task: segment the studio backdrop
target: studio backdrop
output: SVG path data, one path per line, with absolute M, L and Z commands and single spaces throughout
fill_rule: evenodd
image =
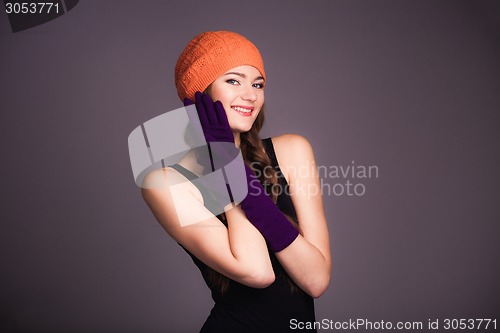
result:
M 208 288 L 190 258 L 157 222 L 143 200 L 132 173 L 127 140 L 133 129 L 150 119 L 182 106 L 174 85 L 174 64 L 188 41 L 202 31 L 229 30 L 243 34 L 259 48 L 264 59 L 267 77 L 265 92 L 267 117 L 262 138 L 294 132 L 307 138 L 315 151 L 333 255 L 332 283 L 326 293 L 316 300 L 316 319 L 326 325 L 321 331 L 347 331 L 343 323 L 361 323 L 349 331 L 443 331 L 465 319 L 470 332 L 489 332 L 500 325 L 500 241 L 500 177 L 500 6 L 498 1 L 221 1 L 174 1 L 58 1 L 60 13 L 49 19 L 27 20 L 8 13 L 13 2 L 5 1 L 0 14 L 0 145 L 1 149 L 0 324 L 1 332 L 198 332 L 213 305 Z

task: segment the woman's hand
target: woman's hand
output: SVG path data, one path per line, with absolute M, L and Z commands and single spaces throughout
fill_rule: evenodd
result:
M 249 167 L 245 166 L 248 193 L 245 199 L 241 203 L 241 207 L 250 221 L 262 234 L 274 252 L 281 251 L 293 241 L 297 236 L 298 232 L 290 223 L 275 204 L 266 194 L 258 179 Z M 223 166 L 229 163 L 235 156 L 234 137 L 230 128 L 226 114 L 222 104 L 218 101 L 214 103 L 209 95 L 196 92 L 195 97 L 195 104 L 199 120 L 206 140 L 209 144 L 212 170 L 216 170 L 218 165 Z M 226 147 L 217 143 L 228 142 L 233 143 L 232 149 L 226 149 Z M 195 121 L 195 116 L 192 111 L 188 110 L 188 114 L 191 121 Z M 194 103 L 187 98 L 183 101 L 185 106 L 189 106 Z M 202 165 L 206 165 L 207 163 L 197 161 Z
M 240 151 L 235 147 L 234 136 L 229 124 L 227 116 L 223 106 L 220 101 L 213 102 L 211 98 L 208 94 L 204 94 L 196 91 L 194 103 L 189 98 L 184 99 L 184 104 L 187 108 L 187 112 L 193 128 L 197 129 L 202 131 L 206 141 L 209 152 L 209 157 L 199 156 L 198 163 L 203 166 L 208 170 L 214 171 L 223 167 L 235 159 Z M 195 104 L 196 111 L 188 107 Z M 197 125 L 199 120 L 201 130 Z M 197 133 L 199 136 L 201 133 Z
M 184 106 L 189 106 L 195 104 L 197 113 L 198 114 L 188 113 L 191 121 L 195 121 L 195 116 L 197 116 L 201 124 L 206 142 L 229 142 L 234 144 L 234 136 L 230 127 L 226 113 L 222 104 L 220 101 L 213 102 L 211 98 L 208 94 L 204 94 L 200 92 L 195 92 L 195 102 L 187 98 L 184 99 Z

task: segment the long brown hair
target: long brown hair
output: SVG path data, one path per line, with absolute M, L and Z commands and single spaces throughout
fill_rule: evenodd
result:
M 259 133 L 263 126 L 265 118 L 264 106 L 263 105 L 258 115 L 249 132 L 240 133 L 240 147 L 245 163 L 251 167 L 259 178 L 262 184 L 267 184 L 271 190 L 269 194 L 274 203 L 276 204 L 279 190 L 277 185 L 278 181 L 276 170 L 272 167 L 270 159 L 260 138 Z M 226 292 L 229 286 L 229 278 L 208 267 L 207 274 L 207 282 L 210 288 L 216 288 L 222 295 Z M 298 287 L 284 271 L 282 275 L 286 280 L 292 292 L 298 291 Z M 288 220 L 296 227 L 298 227 L 291 217 L 285 214 Z

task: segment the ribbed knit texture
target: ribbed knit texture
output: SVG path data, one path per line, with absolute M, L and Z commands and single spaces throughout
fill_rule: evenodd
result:
M 178 93 L 180 99 L 188 98 L 194 101 L 194 95 L 196 91 L 202 92 L 214 81 L 220 76 L 232 68 L 244 65 L 249 65 L 255 67 L 261 74 L 265 78 L 264 64 L 259 51 L 254 44 L 244 37 L 234 32 L 226 31 L 213 31 L 211 32 L 203 32 L 191 40 L 178 59 L 175 69 L 175 83 Z

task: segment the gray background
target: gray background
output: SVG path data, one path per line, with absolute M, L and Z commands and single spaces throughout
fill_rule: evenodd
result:
M 500 1 L 114 1 L 83 1 L 61 18 L 13 35 L 4 10 L 0 14 L 0 141 L 1 149 L 0 318 L 3 332 L 197 332 L 211 308 L 210 294 L 191 260 L 161 228 L 143 202 L 131 174 L 126 137 L 138 124 L 180 106 L 172 79 L 176 59 L 189 40 L 201 31 L 225 29 L 240 32 L 255 43 L 264 56 L 268 80 L 266 95 L 268 118 L 263 136 L 292 132 L 307 136 L 314 148 L 318 163 L 326 166 L 377 165 L 379 178 L 353 180 L 366 186 L 365 196 L 325 195 L 324 200 L 333 249 L 333 277 L 330 289 L 316 301 L 317 319 L 345 320 L 363 318 L 373 321 L 411 321 L 452 318 L 500 318 L 499 220 L 500 120 Z M 325 179 L 330 185 L 347 179 Z

